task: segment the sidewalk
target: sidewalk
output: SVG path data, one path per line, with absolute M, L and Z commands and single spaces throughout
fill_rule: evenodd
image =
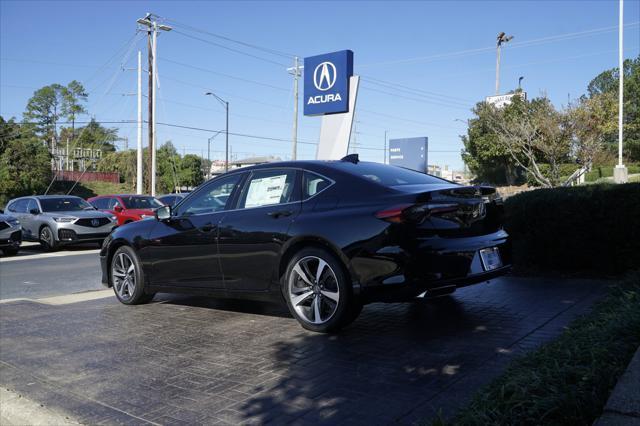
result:
M 595 422 L 594 426 L 640 425 L 640 348 L 638 348 L 625 373 L 621 376 L 612 393 L 604 409 L 603 415 Z

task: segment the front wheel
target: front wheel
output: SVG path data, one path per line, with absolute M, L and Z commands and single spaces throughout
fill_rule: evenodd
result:
M 121 303 L 128 305 L 133 305 L 147 303 L 153 298 L 153 294 L 146 294 L 144 291 L 144 273 L 136 253 L 130 246 L 122 246 L 116 251 L 111 260 L 110 275 L 110 283 L 114 290 L 116 296 Z
M 57 241 L 55 239 L 53 232 L 49 226 L 44 226 L 40 231 L 39 238 L 40 244 L 42 248 L 46 251 L 53 251 L 57 249 L 58 245 Z
M 328 332 L 335 331 L 351 323 L 357 316 L 362 307 L 354 299 L 350 281 L 341 264 L 332 254 L 325 250 L 313 247 L 304 249 L 297 253 L 290 261 L 283 279 L 283 293 L 291 313 L 305 329 L 317 332 Z

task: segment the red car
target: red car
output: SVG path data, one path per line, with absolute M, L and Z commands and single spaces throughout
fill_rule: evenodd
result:
M 120 195 L 104 195 L 90 198 L 86 200 L 97 209 L 112 213 L 117 217 L 118 225 L 122 225 L 149 217 L 154 217 L 154 210 L 165 205 L 154 197 L 145 195 L 132 195 L 122 194 Z

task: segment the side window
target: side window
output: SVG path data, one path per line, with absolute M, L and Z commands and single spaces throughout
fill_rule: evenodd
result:
M 244 186 L 245 187 L 239 204 L 239 208 L 247 208 L 265 206 L 299 201 L 299 197 L 295 188 L 295 183 L 297 172 L 293 170 L 279 169 L 281 170 L 267 170 L 254 172 Z
M 320 192 L 330 186 L 332 182 L 326 178 L 312 172 L 304 171 L 303 178 L 303 199 L 307 199 L 312 197 Z
M 209 213 L 211 213 L 224 210 L 227 205 L 243 174 L 237 173 L 232 175 L 220 178 L 213 181 L 180 206 L 179 210 L 176 214 L 180 216 Z
M 115 198 L 107 198 L 109 199 L 105 199 L 107 203 L 107 205 L 106 209 L 109 210 L 114 210 L 114 209 L 119 203 L 117 199 Z
M 18 200 L 12 203 L 8 208 L 9 211 L 15 213 L 26 213 L 27 211 L 27 206 L 28 200 L 26 199 L 21 199 L 23 200 Z
M 37 202 L 33 199 L 29 199 L 26 210 L 26 212 L 30 212 L 35 209 L 35 210 L 40 211 L 40 209 Z
M 105 209 L 105 199 L 101 198 L 100 198 L 90 202 L 91 205 L 98 209 Z

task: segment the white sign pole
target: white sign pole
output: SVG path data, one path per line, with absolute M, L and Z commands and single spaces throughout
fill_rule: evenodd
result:
M 349 83 L 349 111 L 345 113 L 324 115 L 322 119 L 319 142 L 316 155 L 316 159 L 321 160 L 336 160 L 342 158 L 348 154 L 350 136 L 351 136 L 359 83 L 359 76 L 351 76 Z

